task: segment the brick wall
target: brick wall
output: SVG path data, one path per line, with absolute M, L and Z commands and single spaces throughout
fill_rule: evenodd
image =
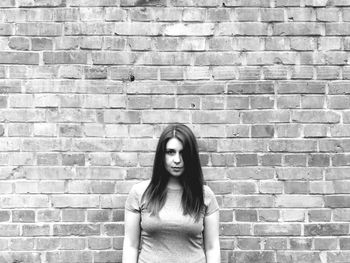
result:
M 221 245 L 223 262 L 318 263 L 349 262 L 350 250 L 349 226 L 350 216 L 350 70 L 349 61 L 350 39 L 350 0 L 182 0 L 154 1 L 136 0 L 0 0 L 0 261 L 13 263 L 120 262 L 123 236 L 123 208 L 126 196 L 133 184 L 150 176 L 153 156 L 158 136 L 167 123 L 180 122 L 189 125 L 198 137 L 206 181 L 217 195 L 221 210 Z

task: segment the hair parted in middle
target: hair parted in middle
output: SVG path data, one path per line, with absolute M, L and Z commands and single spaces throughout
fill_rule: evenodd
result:
M 150 183 L 142 196 L 142 200 L 145 200 L 147 210 L 151 212 L 152 215 L 157 215 L 165 203 L 167 194 L 167 186 L 170 176 L 171 176 L 165 167 L 166 143 L 172 138 L 176 138 L 181 142 L 183 147 L 182 156 L 185 168 L 184 171 L 179 178 L 180 183 L 183 188 L 182 199 L 181 201 L 184 215 L 188 214 L 192 216 L 197 220 L 199 219 L 204 205 L 203 188 L 204 180 L 198 152 L 198 147 L 196 139 L 190 128 L 182 124 L 174 124 L 166 127 L 161 134 L 157 145 L 154 162 L 152 175 Z

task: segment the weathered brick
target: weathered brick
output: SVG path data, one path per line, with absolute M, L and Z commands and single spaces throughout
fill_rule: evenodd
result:
M 91 263 L 92 261 L 92 252 L 88 251 L 53 251 L 51 252 L 47 252 L 46 256 L 49 262 L 51 262 L 55 261 L 59 263 L 69 262 L 76 263 L 83 261 L 84 262 Z
M 321 263 L 321 257 L 319 253 L 317 252 L 307 251 L 303 252 L 305 251 L 296 252 L 298 251 L 281 251 L 277 252 L 277 262 L 284 262 L 288 263 L 297 262 L 308 262 Z
M 255 224 L 254 227 L 254 233 L 258 235 L 265 236 L 295 236 L 300 235 L 301 231 L 301 226 L 298 224 L 263 224 L 259 223 L 261 224 Z
M 24 52 L 26 53 L 20 52 L 7 52 L 3 51 L 1 52 L 0 53 L 0 64 L 39 64 L 39 56 L 37 53 L 31 52 Z
M 323 236 L 330 236 L 345 235 L 347 234 L 349 230 L 349 226 L 348 224 L 334 223 L 326 223 L 322 224 L 306 224 L 304 227 L 305 235 L 310 236 L 320 235 Z
M 308 213 L 309 221 L 312 222 L 329 222 L 331 219 L 331 210 L 325 209 L 316 209 L 314 210 L 309 210 Z

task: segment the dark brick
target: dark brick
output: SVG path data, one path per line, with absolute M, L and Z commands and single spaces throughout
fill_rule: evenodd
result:
M 258 161 L 257 154 L 237 154 L 236 157 L 237 162 L 237 166 L 256 166 L 258 165 Z
M 305 224 L 304 227 L 305 235 L 308 236 L 318 236 L 316 235 L 325 236 L 332 236 L 343 235 L 347 235 L 349 231 L 349 224 L 344 224 L 338 223 L 340 224 L 334 223 L 321 223 L 319 224 Z
M 253 125 L 252 128 L 252 137 L 254 138 L 258 138 L 263 137 L 270 138 L 274 137 L 274 127 L 271 125 Z
M 84 166 L 85 164 L 85 155 L 83 154 L 63 154 L 62 157 L 62 164 L 65 165 L 73 165 Z
M 236 210 L 235 213 L 236 217 L 236 221 L 252 222 L 256 222 L 257 220 L 257 211 L 255 210 Z
M 12 221 L 15 222 L 25 222 L 23 223 L 34 222 L 35 220 L 35 211 L 33 210 L 16 210 L 12 211 Z

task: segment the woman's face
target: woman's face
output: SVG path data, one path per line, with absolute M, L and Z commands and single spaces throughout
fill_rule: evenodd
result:
M 168 172 L 173 176 L 177 177 L 181 176 L 184 171 L 185 166 L 182 155 L 183 147 L 182 143 L 176 138 L 174 137 L 169 140 L 166 145 L 165 154 L 165 167 Z

